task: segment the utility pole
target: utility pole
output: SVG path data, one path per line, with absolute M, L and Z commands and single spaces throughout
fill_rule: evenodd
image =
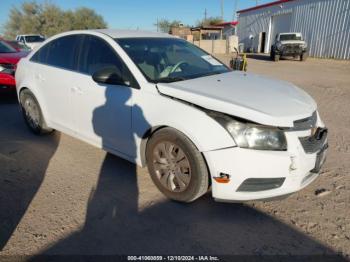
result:
M 224 0 L 221 0 L 221 16 L 223 22 L 224 20 Z
M 236 21 L 237 19 L 237 14 L 238 4 L 239 0 L 235 0 L 235 4 L 233 16 L 233 21 Z
M 156 23 L 157 27 L 157 32 L 159 32 L 159 20 L 157 16 L 157 25 Z
M 207 9 L 205 7 L 204 16 L 204 21 L 208 20 L 207 19 Z

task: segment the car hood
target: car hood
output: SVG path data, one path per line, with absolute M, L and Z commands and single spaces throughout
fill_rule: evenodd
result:
M 157 86 L 160 93 L 166 95 L 186 101 L 204 108 L 224 113 L 249 120 L 260 124 L 283 127 L 292 127 L 295 120 L 302 119 L 310 116 L 316 110 L 317 106 L 313 99 L 305 92 L 292 84 L 281 80 L 276 80 L 250 73 L 237 72 L 231 72 L 172 83 L 158 83 Z
M 305 42 L 306 41 L 298 40 L 287 40 L 285 41 L 281 41 L 281 43 L 282 45 L 287 44 L 304 44 Z
M 28 55 L 28 52 L 24 52 L 23 50 L 23 52 L 5 53 L 0 53 L 0 63 L 4 63 L 17 64 L 20 59 Z
M 26 44 L 29 48 L 33 50 L 35 48 L 39 46 L 42 42 L 34 42 L 30 43 L 26 43 Z

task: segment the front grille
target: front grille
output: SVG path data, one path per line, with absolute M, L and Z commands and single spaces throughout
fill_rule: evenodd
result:
M 310 130 L 308 129 L 314 128 L 316 127 L 317 119 L 317 112 L 315 111 L 310 117 L 294 121 L 294 124 L 293 131 Z
M 16 87 L 12 85 L 1 85 L 0 83 L 0 90 L 5 90 L 6 88 L 6 90 L 10 89 L 14 89 Z
M 285 180 L 285 179 L 286 178 L 283 177 L 279 178 L 249 178 L 243 181 L 243 183 L 238 187 L 237 192 L 255 192 L 274 189 L 281 187 Z
M 305 152 L 306 153 L 310 154 L 315 153 L 322 149 L 326 143 L 327 137 L 327 129 L 325 128 L 318 128 L 314 136 L 303 137 L 299 137 L 299 139 L 302 145 Z
M 297 52 L 301 51 L 301 48 L 299 44 L 285 44 L 287 45 L 283 45 L 283 52 L 294 53 L 292 52 Z
M 1 66 L 7 69 L 13 69 L 14 70 L 15 69 L 15 65 L 14 64 L 4 63 L 0 63 L 0 67 Z

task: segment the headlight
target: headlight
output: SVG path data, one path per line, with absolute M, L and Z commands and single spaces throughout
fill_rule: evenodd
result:
M 287 150 L 287 143 L 285 135 L 283 131 L 275 127 L 271 127 L 250 123 L 244 123 L 226 115 L 212 112 L 208 114 L 217 121 L 227 130 L 234 140 L 239 147 L 260 150 L 274 150 L 283 151 Z
M 276 45 L 276 48 L 280 50 L 282 47 L 282 45 L 279 41 Z
M 302 45 L 301 43 L 301 47 L 305 49 L 306 47 L 307 49 L 307 43 L 303 43 Z
M 3 73 L 9 74 L 13 74 L 15 69 L 15 65 L 13 64 L 0 64 L 0 72 Z

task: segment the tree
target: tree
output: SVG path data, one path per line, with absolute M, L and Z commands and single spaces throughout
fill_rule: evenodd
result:
M 83 29 L 93 29 L 106 28 L 107 26 L 102 16 L 98 15 L 95 11 L 85 7 L 79 8 L 74 11 L 68 10 L 69 11 L 64 11 L 57 6 L 49 2 L 42 4 L 41 5 L 34 1 L 30 2 L 23 2 L 20 8 L 14 7 L 11 10 L 7 21 L 5 25 L 5 37 L 12 38 L 19 34 L 40 34 L 46 36 L 51 36 L 64 31 Z
M 161 32 L 167 33 L 169 32 L 171 27 L 173 26 L 177 26 L 182 22 L 178 20 L 175 20 L 171 21 L 166 19 L 162 19 L 158 21 L 156 21 L 158 22 L 154 25 L 158 27 Z
M 209 17 L 206 19 L 202 19 L 204 20 L 197 21 L 197 26 L 201 26 L 216 25 L 223 22 L 222 18 L 220 17 Z
M 73 29 L 86 29 L 95 28 L 93 29 L 100 28 L 104 28 L 107 26 L 106 25 L 102 17 L 102 16 L 96 14 L 94 10 L 84 7 L 80 8 L 78 8 L 75 12 L 73 16 Z

